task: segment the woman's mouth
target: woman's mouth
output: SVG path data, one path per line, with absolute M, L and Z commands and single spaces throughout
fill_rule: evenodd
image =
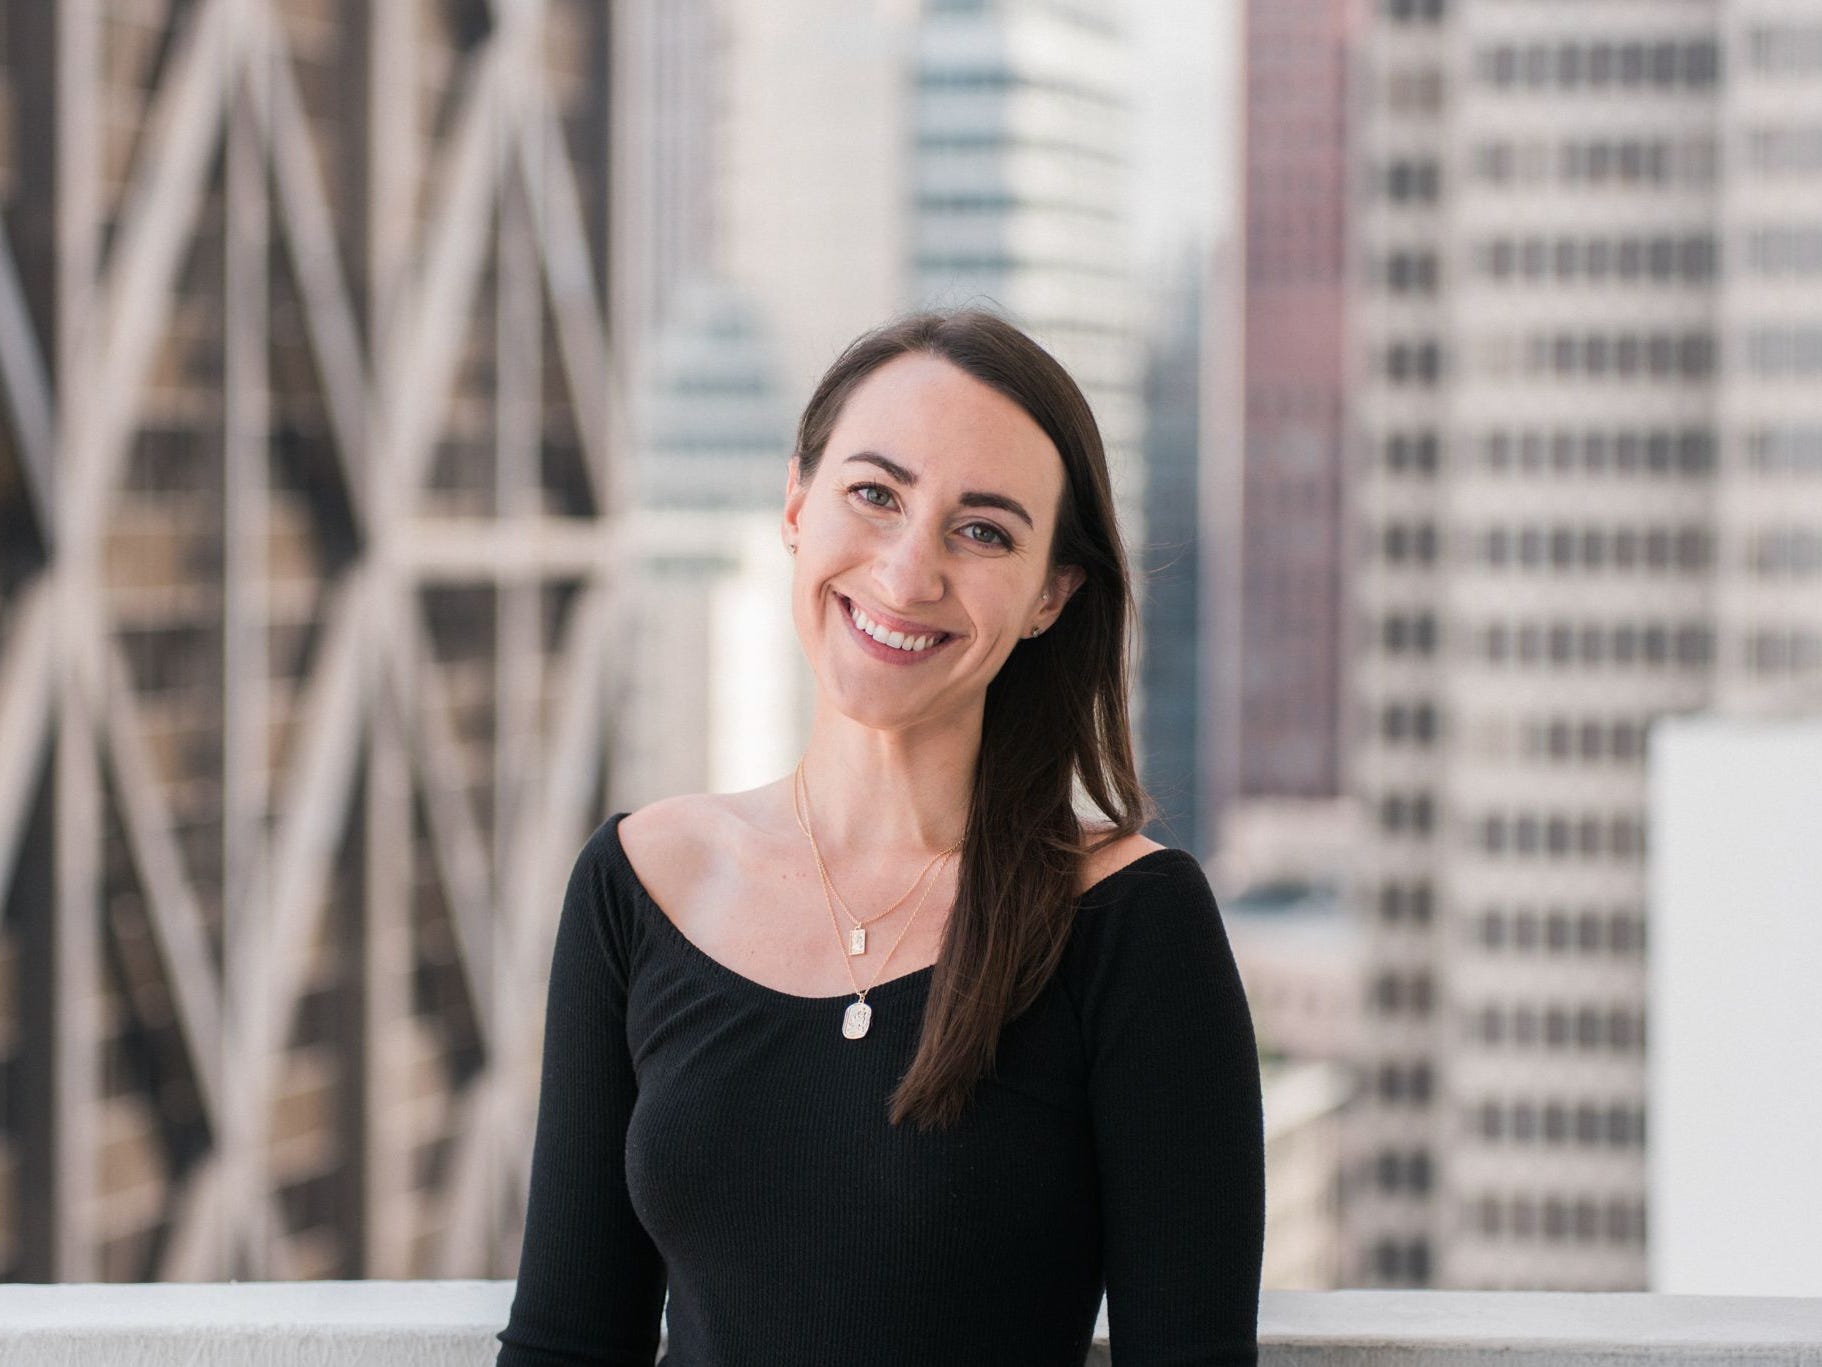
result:
M 922 633 L 908 636 L 904 633 L 886 630 L 873 621 L 848 598 L 836 592 L 836 597 L 852 635 L 861 646 L 876 658 L 893 663 L 915 663 L 932 656 L 958 637 L 946 632 Z

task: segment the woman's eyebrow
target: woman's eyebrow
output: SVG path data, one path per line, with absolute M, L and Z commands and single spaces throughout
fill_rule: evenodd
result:
M 965 507 L 987 507 L 1000 509 L 1021 518 L 1031 529 L 1035 530 L 1033 519 L 1020 503 L 1005 495 L 982 491 L 963 491 L 958 500 Z M 918 475 L 892 459 L 868 449 L 851 455 L 842 462 L 863 461 L 875 465 L 907 487 L 916 487 Z

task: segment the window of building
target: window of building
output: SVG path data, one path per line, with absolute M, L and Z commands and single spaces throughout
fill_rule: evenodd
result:
M 1416 925 L 1427 926 L 1433 921 L 1433 888 L 1427 881 L 1419 881 L 1410 887 L 1409 907 L 1411 919 Z
M 1444 17 L 1446 10 L 1445 0 L 1382 0 L 1381 13 L 1394 23 L 1437 23 Z
M 1440 170 L 1438 162 L 1433 158 L 1397 158 L 1388 163 L 1385 172 L 1385 193 L 1393 203 L 1434 203 L 1439 196 L 1440 182 Z
M 1783 77 L 1815 75 L 1822 72 L 1822 24 L 1809 23 L 1787 24 L 1755 24 L 1747 32 L 1747 48 L 1751 68 L 1757 75 Z
M 1433 430 L 1391 432 L 1386 436 L 1384 446 L 1385 463 L 1390 472 L 1401 475 L 1408 474 L 1431 477 L 1436 474 L 1439 464 L 1439 438 Z
M 1489 1194 L 1481 1197 L 1475 1205 L 1477 1226 L 1481 1233 L 1490 1237 L 1497 1237 L 1503 1230 L 1503 1203 L 1496 1197 Z
M 1659 90 L 1704 89 L 1714 84 L 1718 73 L 1718 50 L 1713 40 L 1695 40 L 1684 42 L 1562 42 L 1555 45 L 1500 43 L 1481 48 L 1476 54 L 1474 68 L 1478 79 L 1499 89 L 1536 93 L 1572 91 L 1585 86 L 1598 90 L 1615 83 L 1632 88 L 1650 86 Z M 1761 50 L 1755 45 L 1755 60 Z M 1767 43 L 1766 60 L 1771 61 Z
M 1822 222 L 1783 223 L 1756 229 L 1746 235 L 1747 265 L 1752 273 L 1768 277 L 1804 277 L 1822 274 Z

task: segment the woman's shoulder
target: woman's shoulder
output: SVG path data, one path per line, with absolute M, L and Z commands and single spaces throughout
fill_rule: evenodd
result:
M 1078 875 L 1077 894 L 1084 894 L 1109 877 L 1145 856 L 1169 848 L 1139 833 L 1133 833 L 1085 853 Z M 1113 829 L 1113 823 L 1101 823 L 1093 825 L 1084 825 L 1083 834 L 1091 845 Z
M 743 858 L 745 846 L 738 821 L 725 794 L 687 793 L 664 797 L 630 810 L 612 822 L 621 874 L 629 876 L 645 895 L 672 914 L 692 904 L 698 890 L 714 876 L 718 862 L 730 857 Z
M 1232 993 L 1240 990 L 1221 912 L 1202 862 L 1189 850 L 1149 842 L 1080 898 L 1063 967 L 1070 992 L 1087 1018 L 1100 1018 L 1107 1009 L 1124 1010 L 1178 991 Z
M 712 846 L 722 814 L 717 794 L 687 793 L 663 797 L 629 810 L 617 820 L 618 843 L 629 858 L 641 868 L 659 869 L 693 864 L 705 847 Z
M 1202 862 L 1190 851 L 1136 835 L 1123 838 L 1085 856 L 1078 882 L 1078 913 L 1074 936 L 1099 953 L 1108 953 L 1112 942 L 1136 938 L 1160 944 L 1203 936 L 1221 917 Z

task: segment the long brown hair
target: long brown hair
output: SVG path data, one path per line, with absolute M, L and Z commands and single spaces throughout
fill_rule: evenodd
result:
M 1001 1027 L 1027 1010 L 1056 971 L 1070 934 L 1079 869 L 1087 853 L 1136 832 L 1159 812 L 1137 779 L 1127 701 L 1134 603 L 1100 432 L 1083 393 L 1056 359 L 1012 324 L 985 309 L 967 308 L 906 314 L 854 339 L 824 374 L 800 418 L 795 446 L 801 484 L 812 482 L 844 403 L 869 373 L 896 356 L 917 352 L 940 356 L 1017 403 L 1049 437 L 1062 457 L 1066 475 L 1046 572 L 1074 564 L 1086 576 L 1049 630 L 1019 643 L 988 687 L 955 903 L 932 979 L 918 1051 L 891 1098 L 890 1121 L 915 1118 L 922 1129 L 945 1128 L 961 1116 L 979 1079 L 991 1071 Z M 1114 821 L 1105 838 L 1088 847 L 1072 801 L 1077 779 L 1096 807 Z

